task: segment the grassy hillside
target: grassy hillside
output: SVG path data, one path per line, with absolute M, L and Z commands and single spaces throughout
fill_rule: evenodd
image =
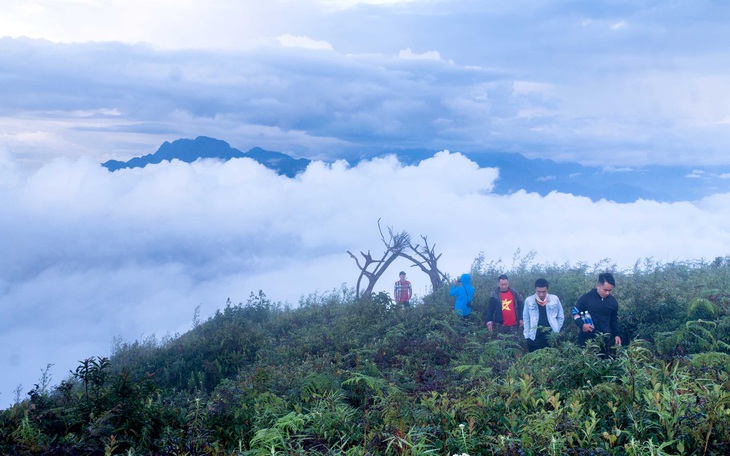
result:
M 577 329 L 569 322 L 570 309 L 580 295 L 592 288 L 598 271 L 616 269 L 609 265 L 532 265 L 529 257 L 509 268 L 477 258 L 471 271 L 477 295 L 473 313 L 467 320 L 454 315 L 447 288 L 428 296 L 410 308 L 397 307 L 385 293 L 358 302 L 347 288 L 303 298 L 296 309 L 271 302 L 262 292 L 237 305 L 230 302 L 205 322 L 197 322 L 191 331 L 167 340 L 119 343 L 111 358 L 92 357 L 79 364 L 73 376 L 50 391 L 41 381 L 25 399 L 0 414 L 0 454 L 74 454 L 265 455 L 278 454 L 406 455 L 439 454 L 562 455 L 729 454 L 730 450 L 730 258 L 661 265 L 646 260 L 628 271 L 614 271 L 624 345 L 613 359 L 600 359 L 595 346 L 580 350 L 575 344 Z M 523 341 L 499 337 L 487 331 L 482 318 L 488 294 L 503 271 L 510 276 L 512 287 L 529 296 L 535 279 L 544 276 L 563 303 L 568 318 L 561 333 L 551 338 L 551 348 L 527 354 Z

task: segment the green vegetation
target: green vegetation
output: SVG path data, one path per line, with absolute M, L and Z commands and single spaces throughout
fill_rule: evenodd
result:
M 193 330 L 163 341 L 119 342 L 111 358 L 93 357 L 82 361 L 69 378 L 50 390 L 45 376 L 26 398 L 0 413 L 0 454 L 197 455 L 423 455 L 484 454 L 509 455 L 724 455 L 730 452 L 730 259 L 662 264 L 646 260 L 623 272 L 606 262 L 596 265 L 538 265 L 518 254 L 512 267 L 477 258 L 471 272 L 478 295 L 469 319 L 454 316 L 446 287 L 408 308 L 397 307 L 385 293 L 356 301 L 353 290 L 343 289 L 302 298 L 296 310 L 270 301 L 265 294 L 251 295 L 246 303 L 229 303 L 204 323 L 195 314 Z M 560 334 L 551 335 L 551 348 L 527 354 L 521 342 L 489 334 L 482 321 L 487 295 L 501 272 L 509 274 L 513 288 L 530 295 L 535 278 L 545 277 L 564 305 L 567 317 L 578 296 L 592 288 L 598 271 L 614 271 L 624 343 L 612 360 L 598 357 L 599 346 L 576 347 L 576 329 L 568 318 Z

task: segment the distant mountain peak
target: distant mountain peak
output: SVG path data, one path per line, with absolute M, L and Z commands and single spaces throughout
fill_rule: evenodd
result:
M 576 163 L 558 163 L 547 159 L 529 158 L 517 153 L 485 152 L 462 153 L 483 168 L 491 167 L 499 168 L 499 177 L 495 182 L 493 193 L 505 195 L 521 190 L 537 193 L 544 196 L 552 192 L 557 192 L 587 197 L 595 201 L 605 199 L 621 203 L 633 202 L 640 199 L 660 201 L 693 201 L 715 193 L 730 192 L 730 180 L 721 177 L 730 174 L 730 169 L 719 167 L 699 173 L 690 168 L 675 166 L 652 166 L 636 169 L 627 169 L 619 173 L 604 172 L 603 168 L 586 166 Z M 110 160 L 101 165 L 112 171 L 127 168 L 142 167 L 176 159 L 188 163 L 201 159 L 229 160 L 247 157 L 278 173 L 291 178 L 304 171 L 312 161 L 305 158 L 296 159 L 284 153 L 271 151 L 256 147 L 244 152 L 232 147 L 225 141 L 204 136 L 193 139 L 179 139 L 172 142 L 164 142 L 155 153 L 133 158 L 125 162 Z M 425 149 L 391 150 L 385 149 L 375 153 L 364 153 L 357 159 L 348 160 L 351 166 L 356 166 L 360 161 L 386 155 L 396 155 L 401 163 L 408 166 L 416 166 L 423 160 L 433 157 L 436 152 Z M 686 179 L 691 174 L 695 179 Z
M 226 141 L 199 135 L 196 139 L 179 139 L 172 142 L 165 141 L 155 153 L 133 158 L 125 162 L 114 160 L 110 160 L 101 164 L 111 172 L 126 168 L 136 168 L 159 163 L 176 159 L 186 163 L 192 163 L 199 159 L 218 159 L 224 161 L 236 158 L 251 158 L 266 167 L 275 171 L 279 174 L 293 177 L 304 171 L 312 160 L 306 159 L 296 159 L 284 153 L 265 150 L 259 147 L 255 147 L 244 153 L 237 149 L 231 147 Z

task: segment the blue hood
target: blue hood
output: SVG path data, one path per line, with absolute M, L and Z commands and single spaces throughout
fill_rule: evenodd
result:
M 475 289 L 471 284 L 471 278 L 469 274 L 462 274 L 460 278 L 461 285 L 457 287 L 454 283 L 452 286 L 449 295 L 457 297 L 454 304 L 454 310 L 457 315 L 466 317 L 471 313 L 471 309 L 469 305 L 474 298 Z

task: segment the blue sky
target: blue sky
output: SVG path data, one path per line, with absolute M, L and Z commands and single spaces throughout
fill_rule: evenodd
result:
M 358 271 L 346 251 L 380 251 L 377 223 L 429 237 L 443 254 L 442 269 L 452 276 L 465 272 L 478 254 L 510 266 L 516 252 L 536 251 L 536 262 L 611 264 L 622 270 L 647 257 L 659 262 L 711 259 L 729 254 L 730 224 L 726 215 L 730 194 L 715 194 L 698 201 L 614 203 L 555 193 L 498 195 L 491 192 L 500 170 L 479 168 L 459 152 L 502 151 L 606 167 L 608 173 L 655 163 L 702 167 L 730 164 L 729 6 L 721 2 L 391 1 L 189 1 L 14 0 L 0 6 L 0 193 L 0 337 L 0 405 L 11 403 L 17 385 L 27 392 L 50 362 L 55 382 L 62 380 L 81 358 L 108 354 L 113 336 L 128 340 L 186 332 L 199 305 L 204 319 L 230 299 L 239 303 L 260 289 L 273 299 L 296 305 L 300 296 L 354 285 Z M 413 167 L 389 157 L 355 165 L 315 163 L 297 179 L 283 178 L 251 161 L 175 163 L 109 173 L 98 163 L 152 153 L 164 142 L 201 135 L 219 138 L 244 151 L 256 146 L 314 159 L 332 159 L 384 149 L 421 148 L 446 151 Z M 401 262 L 381 286 L 388 292 L 400 269 L 406 269 L 418 295 L 426 293 L 428 280 Z

